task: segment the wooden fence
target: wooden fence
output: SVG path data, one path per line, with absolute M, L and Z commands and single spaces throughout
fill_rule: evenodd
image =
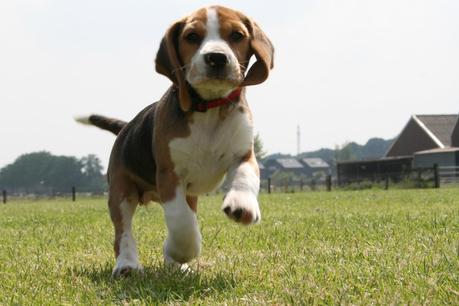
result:
M 77 198 L 77 190 L 75 186 L 72 186 L 69 190 L 69 192 L 62 192 L 57 195 L 53 194 L 52 195 L 50 194 L 44 196 L 47 196 L 55 197 L 57 196 L 61 198 L 71 198 L 73 202 L 75 202 Z M 2 190 L 2 203 L 5 204 L 8 202 L 9 196 L 8 191 L 6 190 Z M 17 194 L 12 194 L 16 197 L 14 198 L 23 198 L 25 197 Z M 37 198 L 39 198 L 39 196 L 34 197 Z
M 313 191 L 330 191 L 336 187 L 336 180 L 334 180 L 330 174 L 324 178 L 297 178 L 295 179 L 273 180 L 270 178 L 261 180 L 260 188 L 261 192 L 273 193 L 274 192 L 290 192 Z
M 261 190 L 268 193 L 275 192 L 297 192 L 304 191 L 327 190 L 337 189 L 346 190 L 373 188 L 379 188 L 387 190 L 394 188 L 439 188 L 442 186 L 450 186 L 454 184 L 459 186 L 459 167 L 447 167 L 434 165 L 433 167 L 417 168 L 402 172 L 393 172 L 381 174 L 374 174 L 356 177 L 345 180 L 341 179 L 339 182 L 330 176 L 325 179 L 290 180 L 278 181 L 274 184 L 271 179 L 261 181 Z
M 443 167 L 439 167 L 439 177 L 440 185 L 459 185 L 459 166 L 441 166 Z
M 330 175 L 320 179 L 287 179 L 281 182 L 277 181 L 275 185 L 270 178 L 261 181 L 260 188 L 261 192 L 265 192 L 269 193 L 276 192 L 291 192 L 314 191 L 330 191 L 336 189 L 363 189 L 378 186 L 386 190 L 396 187 L 401 188 L 439 188 L 440 186 L 459 185 L 459 166 L 435 166 L 431 168 L 422 168 L 412 169 L 408 172 L 386 173 L 383 175 L 377 175 L 355 178 L 351 180 L 338 182 Z M 61 197 L 70 197 L 74 203 L 77 198 L 77 190 L 75 186 L 72 186 L 67 193 L 60 194 Z M 8 194 L 7 190 L 2 190 L 2 204 L 8 203 Z

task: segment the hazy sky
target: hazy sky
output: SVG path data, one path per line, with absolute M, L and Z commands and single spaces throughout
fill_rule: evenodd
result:
M 338 145 L 350 140 L 364 143 L 371 137 L 391 138 L 397 135 L 412 114 L 431 113 L 459 113 L 459 1 L 423 0 L 287 1 L 221 1 L 220 4 L 238 9 L 257 20 L 276 46 L 275 68 L 268 81 L 248 89 L 248 100 L 254 113 L 256 129 L 260 134 L 268 152 L 296 153 L 296 126 L 301 125 L 301 144 L 303 151 Z M 174 20 L 199 7 L 216 3 L 208 1 L 187 1 L 41 0 L 1 0 L 0 5 L 0 167 L 12 162 L 19 154 L 40 150 L 48 150 L 55 154 L 82 156 L 91 153 L 97 154 L 106 166 L 114 137 L 106 132 L 76 124 L 72 119 L 75 115 L 98 113 L 129 120 L 145 106 L 159 99 L 169 85 L 170 81 L 154 72 L 153 59 L 160 40 L 166 29 Z

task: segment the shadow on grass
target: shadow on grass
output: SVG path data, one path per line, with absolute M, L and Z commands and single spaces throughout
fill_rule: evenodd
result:
M 232 291 L 236 286 L 236 279 L 233 273 L 229 272 L 221 273 L 214 275 L 203 275 L 198 272 L 186 273 L 161 266 L 153 267 L 146 267 L 143 274 L 133 274 L 127 277 L 123 277 L 119 279 L 114 279 L 111 275 L 112 269 L 111 265 L 107 264 L 102 266 L 85 268 L 81 267 L 67 271 L 73 276 L 80 277 L 84 277 L 88 279 L 98 287 L 95 290 L 99 298 L 117 303 L 118 302 L 127 302 L 137 300 L 148 302 L 170 302 L 168 301 L 185 302 L 193 298 L 198 299 L 203 298 L 224 292 Z

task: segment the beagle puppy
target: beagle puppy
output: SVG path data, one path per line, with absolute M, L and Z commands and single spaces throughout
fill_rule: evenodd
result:
M 115 232 L 114 248 L 116 259 L 113 276 L 120 276 L 142 268 L 138 258 L 136 243 L 132 233 L 132 219 L 137 205 L 155 201 L 160 202 L 163 207 L 168 233 L 163 249 L 165 264 L 187 269 L 187 263 L 201 253 L 201 236 L 196 215 L 198 196 L 216 190 L 226 176 L 229 188 L 223 199 L 222 210 L 230 218 L 245 225 L 260 222 L 261 216 L 257 198 L 260 184 L 258 167 L 253 148 L 253 128 L 252 115 L 245 97 L 245 87 L 261 83 L 266 80 L 273 65 L 274 50 L 271 42 L 255 22 L 238 11 L 219 6 L 211 6 L 196 11 L 174 23 L 167 31 L 161 42 L 155 61 L 156 71 L 170 79 L 173 84 L 157 103 L 147 106 L 129 123 L 97 115 L 76 119 L 80 122 L 93 125 L 118 135 L 112 149 L 108 169 L 109 195 L 108 205 Z M 249 61 L 255 55 L 255 62 L 248 69 Z

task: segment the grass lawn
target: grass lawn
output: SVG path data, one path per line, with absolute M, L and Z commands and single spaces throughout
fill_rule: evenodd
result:
M 0 204 L 0 305 L 21 304 L 47 305 L 52 304 L 212 304 L 459 304 L 459 188 L 451 189 L 327 192 L 261 195 L 262 223 L 253 227 L 242 227 L 228 220 L 220 210 L 221 196 L 201 198 L 198 210 L 203 237 L 203 252 L 199 259 L 191 264 L 196 273 L 183 274 L 165 269 L 162 264 L 162 244 L 166 234 L 161 206 L 154 204 L 138 209 L 134 221 L 134 232 L 138 242 L 140 259 L 145 268 L 145 274 L 117 280 L 110 278 L 114 261 L 112 247 L 112 226 L 108 216 L 105 199 L 80 199 L 75 203 L 63 200 L 13 201 L 5 205 Z

